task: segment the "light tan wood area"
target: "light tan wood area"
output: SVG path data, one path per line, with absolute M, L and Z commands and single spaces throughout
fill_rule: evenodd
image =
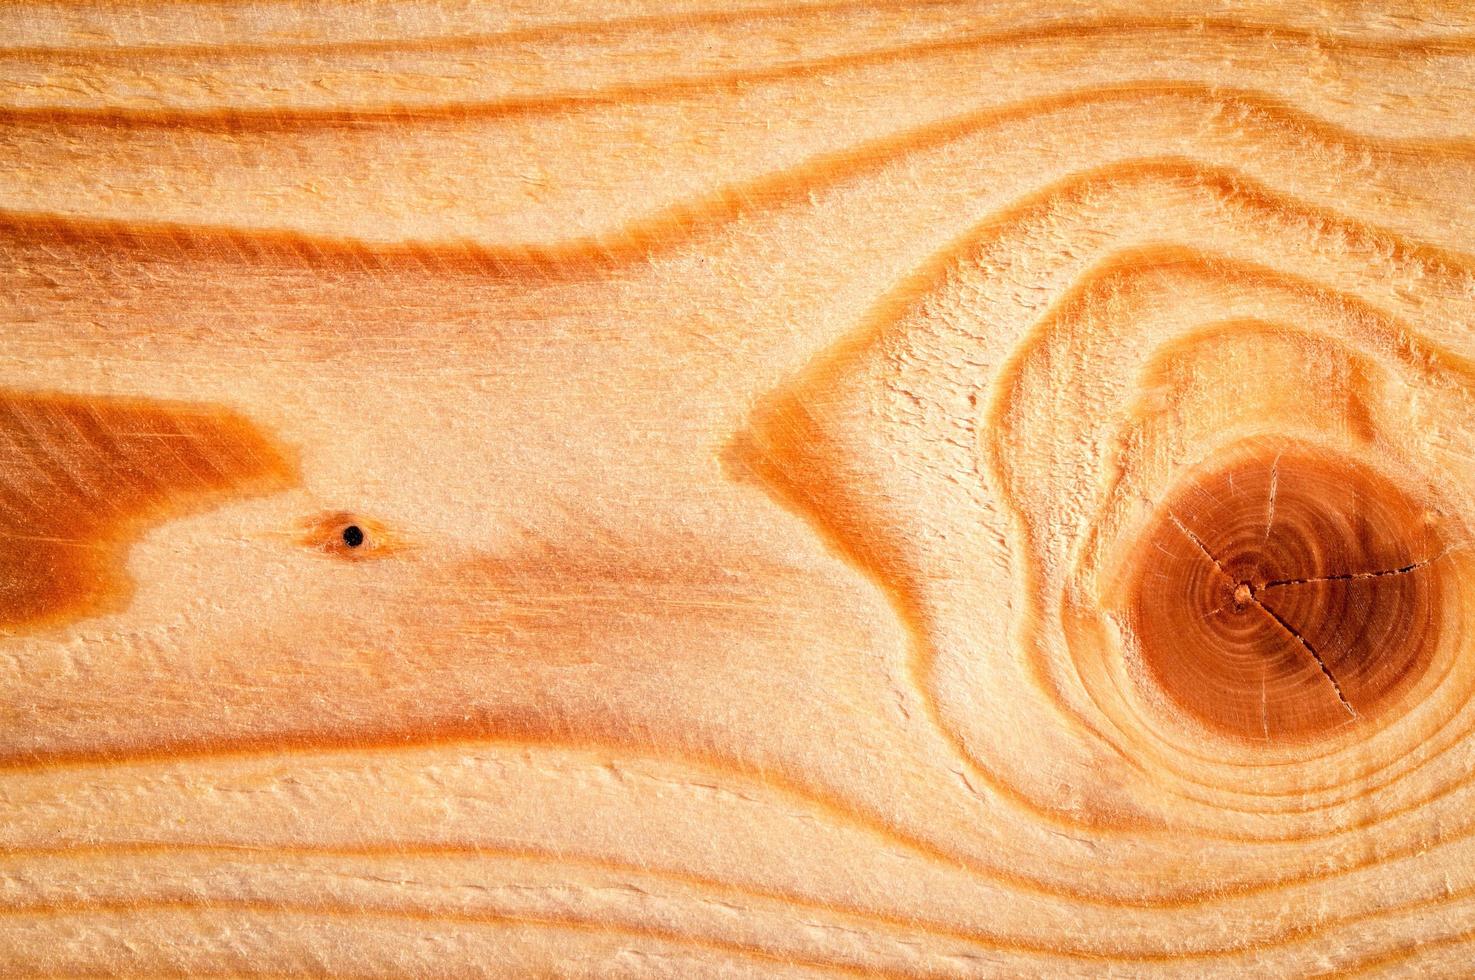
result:
M 918 0 L 716 7 L 705 0 L 473 3 L 456 0 L 17 0 L 0 6 L 0 975 L 1207 977 L 1321 975 L 1470 976 L 1475 939 L 1475 10 L 1466 5 Z

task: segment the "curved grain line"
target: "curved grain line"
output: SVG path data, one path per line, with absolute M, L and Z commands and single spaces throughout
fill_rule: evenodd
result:
M 796 7 L 776 6 L 695 12 L 689 15 L 644 15 L 513 28 L 503 31 L 390 39 L 360 39 L 333 41 L 282 40 L 251 42 L 0 47 L 0 57 L 43 59 L 84 56 L 89 60 L 126 60 L 159 55 L 220 57 L 241 54 L 291 54 L 386 53 L 471 50 L 498 45 L 537 42 L 587 41 L 593 35 L 617 36 L 651 28 L 670 28 L 669 33 L 687 33 L 691 27 L 779 21 L 822 21 L 838 12 L 891 12 L 903 8 L 982 8 L 975 0 L 913 0 L 904 4 L 877 3 L 872 0 L 841 0 Z M 1164 31 L 1192 32 L 1195 38 L 1226 37 L 1313 44 L 1319 48 L 1375 54 L 1454 55 L 1475 52 L 1475 34 L 1459 32 L 1411 38 L 1403 34 L 1366 37 L 1310 29 L 1284 21 L 1255 21 L 1234 17 L 1114 17 L 1060 21 L 976 33 L 954 41 L 958 46 L 990 46 L 1099 35 L 1106 36 Z M 871 53 L 929 50 L 928 42 L 874 49 Z M 820 58 L 803 64 L 821 65 Z
M 1264 129 L 1290 130 L 1332 148 L 1344 148 L 1402 160 L 1419 151 L 1475 162 L 1475 139 L 1434 141 L 1366 136 L 1252 91 L 1226 89 L 1194 83 L 1143 82 L 1076 90 L 968 113 L 811 158 L 794 167 L 727 185 L 707 195 L 679 202 L 604 233 L 542 245 L 487 246 L 468 241 L 421 241 L 379 242 L 275 229 L 141 221 L 0 209 L 0 234 L 54 238 L 68 245 L 101 240 L 111 249 L 132 248 L 216 257 L 230 252 L 244 260 L 260 255 L 290 255 L 311 268 L 330 260 L 357 271 L 397 262 L 455 269 L 489 277 L 516 280 L 568 280 L 608 274 L 674 252 L 746 216 L 773 212 L 806 202 L 810 194 L 880 170 L 907 157 L 1004 124 L 1079 106 L 1135 102 L 1143 96 L 1163 96 L 1224 110 L 1238 107 L 1264 117 Z M 1317 207 L 1290 199 L 1301 213 L 1315 213 Z M 1421 245 L 1430 256 L 1457 253 Z M 1407 245 L 1406 240 L 1380 230 L 1379 235 Z
M 69 857 L 80 855 L 166 854 L 176 852 L 246 855 L 349 857 L 393 857 L 452 856 L 530 859 L 614 872 L 636 874 L 705 889 L 791 905 L 821 912 L 835 912 L 905 930 L 910 929 L 991 949 L 1052 954 L 1056 947 L 1016 943 L 998 934 L 958 928 L 942 922 L 920 919 L 911 913 L 889 913 L 873 907 L 815 898 L 785 889 L 754 886 L 692 872 L 558 850 L 521 846 L 515 848 L 492 844 L 423 844 L 406 841 L 376 845 L 332 846 L 270 844 L 262 846 L 183 842 L 93 842 L 65 846 L 13 847 L 0 846 L 0 859 L 15 857 Z
M 535 42 L 588 41 L 592 36 L 624 34 L 656 28 L 668 28 L 670 33 L 684 32 L 691 27 L 814 20 L 848 12 L 891 11 L 902 8 L 940 8 L 977 6 L 976 0 L 908 0 L 904 3 L 879 3 L 874 0 L 840 0 L 799 5 L 742 7 L 726 10 L 713 9 L 671 14 L 639 14 L 614 18 L 529 25 L 500 31 L 411 37 L 402 39 L 359 39 L 335 41 L 313 41 L 284 38 L 278 41 L 234 42 L 220 44 L 194 43 L 0 47 L 0 57 L 14 56 L 44 58 L 80 55 L 90 60 L 126 60 L 143 55 L 217 55 L 291 53 L 380 53 L 471 50 L 494 45 Z M 1475 48 L 1475 37 L 1459 34 L 1449 36 L 1459 51 Z M 1440 44 L 1442 37 L 1429 39 Z
M 1357 297 L 1328 287 L 1313 279 L 1274 268 L 1205 254 L 1199 249 L 1184 249 L 1172 267 L 1210 280 L 1227 268 L 1238 281 L 1247 280 L 1298 294 L 1312 296 L 1331 307 L 1352 311 L 1352 317 L 1380 324 L 1387 335 L 1395 340 L 1383 354 L 1389 359 L 1401 362 L 1411 373 L 1430 373 L 1432 364 L 1440 364 L 1445 372 L 1456 376 L 1470 395 L 1475 396 L 1475 361 L 1427 340 L 1399 317 Z M 1177 753 L 1205 762 L 1237 768 L 1259 769 L 1298 766 L 1349 751 L 1345 748 L 1331 747 L 1319 754 L 1304 754 L 1292 759 L 1266 763 L 1231 764 L 1184 746 Z M 1113 268 L 1106 271 L 1118 282 L 1131 280 L 1150 269 L 1147 261 L 1138 262 L 1132 253 L 1114 253 L 1108 260 Z M 1237 791 L 1238 795 L 1252 797 L 1304 797 L 1305 789 L 1280 791 Z M 1436 753 L 1396 775 L 1373 785 L 1372 790 L 1388 786 L 1438 758 Z M 1361 770 L 1357 778 L 1374 775 L 1404 760 L 1395 758 L 1386 765 Z M 1304 813 L 1323 808 L 1315 805 L 1274 811 L 1278 813 Z M 1459 720 L 1453 715 L 1438 726 L 1436 735 Z M 1224 807 L 1248 813 L 1262 812 L 1246 808 Z M 1177 775 L 1192 782 L 1192 776 Z M 1449 675 L 1447 669 L 1439 681 Z
M 632 873 L 732 894 L 843 915 L 973 945 L 988 950 L 1094 962 L 1166 963 L 1222 959 L 1303 943 L 1336 929 L 1375 922 L 1380 918 L 1435 909 L 1475 896 L 1475 885 L 1447 891 L 1440 897 L 1417 899 L 1336 918 L 1323 919 L 1312 925 L 1287 927 L 1265 938 L 1249 939 L 1237 946 L 1185 948 L 1180 944 L 1172 951 L 1115 952 L 1077 942 L 1077 936 L 1054 937 L 1049 945 L 1010 938 L 1002 934 L 962 928 L 908 913 L 885 913 L 875 909 L 815 899 L 777 889 L 763 889 L 691 873 L 652 868 L 641 864 L 548 851 L 481 846 L 394 844 L 342 847 L 302 845 L 263 845 L 92 843 L 70 847 L 0 848 L 0 859 L 16 856 L 71 857 L 75 855 L 168 854 L 172 852 L 243 855 L 265 859 L 265 854 L 316 857 L 410 857 L 435 856 L 534 859 L 611 871 Z M 1300 879 L 1296 884 L 1325 880 L 1338 875 Z M 14 906 L 0 904 L 0 915 L 13 913 Z M 427 918 L 439 918 L 441 914 L 424 909 Z
M 1475 941 L 1475 927 L 1460 933 L 1431 940 L 1423 940 L 1415 944 L 1406 944 L 1400 949 L 1365 959 L 1353 964 L 1339 967 L 1332 971 L 1313 974 L 1317 977 L 1343 977 L 1366 974 L 1402 962 L 1412 960 L 1424 951 L 1467 944 Z
M 855 976 L 900 976 L 892 972 L 834 961 L 797 957 L 783 953 L 776 953 L 755 944 L 699 937 L 659 926 L 615 925 L 588 916 L 539 916 L 493 913 L 472 913 L 449 908 L 430 910 L 328 903 L 295 902 L 290 900 L 259 900 L 212 897 L 208 900 L 176 899 L 133 899 L 112 901 L 36 903 L 32 905 L 0 905 L 0 915 L 50 917 L 80 916 L 160 910 L 207 911 L 223 910 L 291 916 L 355 919 L 396 919 L 420 922 L 452 922 L 473 925 L 511 925 L 620 935 L 659 940 L 776 963 L 802 966 Z
M 829 373 L 823 368 L 835 363 L 850 352 L 867 345 L 876 334 L 867 335 L 865 331 L 859 331 L 846 338 L 838 345 L 839 353 L 833 350 L 812 363 L 805 378 L 786 386 L 790 391 L 807 389 L 809 379 L 827 377 Z M 905 284 L 894 291 L 892 298 L 879 304 L 884 311 L 888 302 L 895 305 L 884 315 L 879 315 L 874 312 L 867 317 L 873 327 L 879 323 L 882 329 L 900 317 L 898 310 L 904 310 L 910 307 L 912 297 L 928 295 L 929 289 L 914 283 L 908 288 Z M 1359 246 L 1371 240 L 1385 237 L 1367 224 L 1355 223 L 1338 216 L 1338 225 L 1352 228 L 1354 232 L 1352 239 L 1355 246 Z M 951 247 L 944 250 L 943 254 L 931 256 L 926 264 L 931 275 L 945 275 L 952 264 L 947 258 L 947 253 L 953 252 Z M 1415 845 L 1383 855 L 1376 859 L 1370 859 L 1359 863 L 1356 868 L 1368 867 L 1392 860 L 1401 855 L 1408 855 L 1424 849 L 1421 845 Z M 1429 798 L 1433 799 L 1451 793 L 1466 784 L 1456 780 Z M 1405 258 L 1409 256 L 1402 239 L 1397 236 L 1389 236 L 1395 241 L 1396 245 L 1393 251 L 1399 253 L 1399 258 Z M 1446 252 L 1444 258 L 1457 257 L 1459 265 L 1469 268 L 1469 258 L 1462 255 L 1455 256 Z M 839 550 L 852 560 L 856 557 L 854 550 L 842 545 Z M 801 506 L 800 511 L 814 526 L 814 513 Z M 889 583 L 885 577 L 872 574 L 873 579 L 878 581 L 889 591 Z M 1380 821 L 1370 818 L 1359 823 L 1355 827 L 1368 827 Z M 1409 812 L 1418 808 L 1422 803 L 1416 802 L 1395 812 Z M 995 225 L 1004 223 L 998 216 L 992 216 L 984 225 Z M 1227 894 L 1241 894 L 1251 890 L 1264 890 L 1235 888 L 1228 889 Z M 823 536 L 833 540 L 833 536 L 827 533 L 822 521 L 817 529 Z M 1447 356 L 1446 360 L 1456 360 L 1463 363 L 1467 374 L 1470 366 L 1464 359 Z M 1240 186 L 1234 186 L 1235 199 L 1244 198 Z M 905 622 L 909 620 L 906 608 L 898 609 Z M 1419 252 L 1426 257 L 1433 254 L 1420 245 Z M 1441 726 L 1441 731 L 1456 722 L 1452 719 Z M 1271 213 L 1266 216 L 1272 216 L 1279 209 L 1272 207 L 1265 209 Z M 1253 181 L 1243 181 L 1253 190 L 1256 186 Z M 1384 321 L 1394 319 L 1378 311 Z M 1054 814 L 1040 813 L 1039 816 L 1049 819 Z M 970 236 L 963 236 L 971 248 L 976 242 L 967 241 Z M 1421 766 L 1436 757 L 1432 757 L 1418 764 Z M 1278 274 L 1273 270 L 1265 270 L 1272 276 Z M 1052 195 L 1048 192 L 1042 195 L 1048 200 Z M 1422 349 L 1426 345 L 1421 339 L 1418 343 Z M 1432 345 L 1427 345 L 1430 351 L 1438 350 Z M 1469 837 L 1468 829 L 1461 837 Z M 899 295 L 903 299 L 899 302 L 894 298 Z M 1444 356 L 1446 352 L 1438 351 L 1440 356 Z M 862 557 L 861 562 L 863 568 L 866 563 Z M 796 401 L 796 405 L 800 405 L 803 401 Z M 1260 201 L 1254 203 L 1263 204 L 1267 202 Z M 1328 834 L 1319 836 L 1332 836 Z
M 1029 335 L 1020 339 L 998 374 L 1013 377 L 1027 352 L 1072 306 L 1082 303 L 1092 290 L 1109 289 L 1111 285 L 1151 274 L 1154 264 L 1167 261 L 1174 269 L 1212 280 L 1229 268 L 1239 280 L 1248 279 L 1299 294 L 1308 295 L 1337 308 L 1354 310 L 1357 316 L 1386 325 L 1388 335 L 1422 338 L 1398 317 L 1348 294 L 1326 287 L 1314 280 L 1273 268 L 1204 254 L 1197 249 L 1183 248 L 1177 256 L 1165 259 L 1150 249 L 1111 253 L 1065 290 L 1036 323 Z M 1475 392 L 1475 362 L 1420 338 L 1414 347 L 1461 377 L 1468 391 Z M 1002 456 L 1001 435 L 995 430 L 979 443 L 985 446 L 991 463 L 991 479 L 1016 520 L 1022 519 L 1009 484 L 999 467 Z M 1339 222 L 1354 235 L 1369 234 L 1380 237 L 1374 228 L 1343 217 Z M 1045 684 L 1045 658 L 1038 648 L 1032 652 L 1031 663 L 1038 681 Z M 1394 347 L 1390 352 L 1416 371 L 1420 370 L 1419 357 Z M 1362 828 L 1409 811 L 1404 806 L 1348 828 Z M 1138 758 L 1116 747 L 1117 754 L 1145 775 L 1152 775 Z M 1098 737 L 1105 737 L 1101 730 L 1070 710 L 1069 715 Z M 1215 758 L 1184 747 L 1180 753 L 1200 760 L 1218 762 Z M 1329 831 L 1321 834 L 1297 836 L 1296 840 L 1327 839 L 1343 831 Z M 1374 787 L 1387 787 L 1420 767 L 1415 766 Z M 1307 755 L 1281 764 L 1300 765 L 1326 756 Z M 995 386 L 1002 400 L 1013 388 L 1007 381 Z M 1261 811 L 1215 803 L 1220 808 L 1253 814 Z M 1038 583 L 1026 577 L 1025 593 L 1038 593 Z M 1370 776 L 1402 760 L 1394 759 L 1385 766 L 1363 771 Z M 1249 794 L 1251 796 L 1295 796 L 1296 792 Z M 1235 836 L 1230 840 L 1258 841 L 1279 839 Z M 1445 786 L 1427 798 L 1436 799 L 1453 790 Z M 1441 731 L 1458 720 L 1454 715 L 1439 727 Z M 1192 778 L 1169 766 L 1181 778 L 1193 783 Z M 997 400 L 988 413 L 995 416 L 1000 410 Z M 1027 622 L 1034 622 L 1038 611 L 1032 611 Z M 1317 807 L 1284 812 L 1309 812 Z M 1153 752 L 1155 758 L 1166 759 L 1161 753 Z M 1343 750 L 1328 749 L 1327 756 Z M 1433 761 L 1434 755 L 1418 765 Z
M 299 747 L 304 744 L 301 740 L 287 738 L 238 741 L 228 749 L 207 744 L 182 751 L 177 746 L 156 752 L 124 750 L 120 755 L 107 751 L 91 753 L 58 753 L 0 758 L 0 768 L 24 768 L 43 767 L 63 762 L 115 761 L 120 758 L 130 760 L 225 754 L 253 749 L 246 742 L 256 742 L 255 751 L 273 752 L 294 745 Z M 1040 193 L 1029 200 L 1036 202 L 1018 207 L 1002 216 L 996 215 L 984 223 L 984 227 L 997 227 L 1011 220 L 1016 220 L 1031 207 L 1038 207 L 1040 201 L 1048 201 L 1067 187 L 1086 188 L 1091 178 L 1072 178 Z M 1423 246 L 1407 246 L 1394 236 L 1397 251 L 1411 255 L 1433 257 L 1444 263 L 1469 265 L 1470 261 L 1460 254 Z M 799 797 L 808 800 L 821 800 L 835 812 L 853 816 L 845 801 L 800 788 L 794 791 Z M 1221 171 L 1218 175 L 1236 195 L 1253 197 L 1257 186 L 1255 182 L 1228 175 Z M 955 862 L 959 860 L 958 855 L 936 845 L 923 843 L 920 838 L 910 838 L 908 843 L 916 843 L 934 859 Z M 1001 880 L 1019 886 L 1019 876 L 974 862 L 966 862 L 970 869 L 980 873 L 995 875 Z M 1213 173 L 1210 168 L 1201 168 L 1178 160 L 1159 167 L 1159 171 L 1195 174 Z M 433 743 L 448 735 L 475 735 L 469 731 L 437 731 L 432 729 L 418 734 L 421 744 Z M 339 745 L 404 745 L 406 739 L 386 737 L 380 744 L 369 738 L 355 743 L 346 740 Z M 869 823 L 860 820 L 860 825 L 877 832 L 887 833 L 898 832 L 898 828 L 882 820 Z M 1360 234 L 1374 235 L 1378 241 L 1384 240 L 1383 234 L 1366 226 L 1343 221 Z M 1285 206 L 1286 200 L 1270 195 L 1262 205 L 1271 211 Z M 1100 830 L 1142 836 L 1144 832 L 1139 828 L 1113 827 Z M 1323 215 L 1331 213 L 1320 209 L 1307 209 L 1309 213 Z M 1148 174 L 1152 169 L 1137 165 L 1134 169 Z M 969 247 L 976 247 L 976 241 L 971 236 L 964 236 L 970 243 Z M 1048 814 L 1047 818 L 1054 822 L 1060 818 L 1055 814 Z M 1351 831 L 1332 831 L 1327 836 Z M 408 733 L 411 740 L 417 739 L 416 733 Z M 740 769 L 729 769 L 740 775 L 744 775 Z M 1111 171 L 1120 172 L 1124 169 L 1118 166 Z M 327 743 L 318 742 L 318 748 Z M 1091 176 L 1099 179 L 1100 173 Z M 1212 180 L 1208 186 L 1216 186 Z M 1043 893 L 1051 893 L 1047 887 Z M 1032 879 L 1031 885 L 1039 884 Z
M 1416 246 L 1417 250 L 1423 254 L 1440 255 L 1447 259 L 1457 253 L 1448 253 L 1443 250 L 1434 250 L 1421 246 Z M 948 854 L 938 851 L 933 846 L 929 845 L 930 848 L 935 851 L 935 855 L 944 860 L 957 860 L 956 855 Z M 0 760 L 0 765 L 10 767 L 21 760 L 13 756 L 5 760 Z M 98 755 L 94 755 L 94 758 L 108 758 L 108 753 L 102 753 Z M 47 760 L 38 760 L 34 757 L 28 761 L 32 763 L 39 761 L 44 765 Z M 839 804 L 835 804 L 839 810 L 847 812 L 843 803 Z M 54 754 L 48 757 L 50 761 L 54 762 L 58 757 Z M 989 869 L 989 873 L 996 873 L 998 869 Z M 988 223 L 997 223 L 998 219 L 994 218 Z M 396 744 L 403 744 L 401 740 L 395 739 Z M 1047 197 L 1054 192 L 1046 192 L 1044 196 Z M 1245 182 L 1251 184 L 1254 182 Z M 1368 226 L 1361 226 L 1365 228 Z
M 776 81 L 808 80 L 833 71 L 906 62 L 919 56 L 993 47 L 989 39 L 950 38 L 859 55 L 840 55 L 760 69 L 678 77 L 654 83 L 617 83 L 599 90 L 424 105 L 393 103 L 352 109 L 279 106 L 257 109 L 188 109 L 66 108 L 62 106 L 0 106 L 0 125 L 89 125 L 112 128 L 178 128 L 224 134 L 261 133 L 320 128 L 497 120 L 558 115 L 589 109 L 663 102 L 694 94 L 733 93 Z M 1016 106 L 1074 96 L 1078 93 L 1110 93 L 1135 87 L 1160 86 L 1165 90 L 1181 87 L 1268 103 L 1307 118 L 1313 125 L 1357 134 L 1257 89 L 1231 89 L 1199 83 L 1177 83 L 1147 79 L 1044 96 L 978 112 L 1006 112 Z M 1475 141 L 1466 137 L 1388 137 L 1377 137 L 1383 142 L 1411 146 L 1424 153 L 1456 152 L 1469 153 Z
M 625 757 L 685 766 L 749 785 L 797 803 L 796 812 L 814 811 L 840 825 L 862 830 L 922 858 L 947 867 L 962 867 L 973 874 L 1025 891 L 1049 897 L 1056 894 L 1052 887 L 1023 873 L 958 852 L 913 833 L 889 818 L 854 809 L 850 801 L 829 791 L 764 768 L 760 774 L 721 757 L 656 751 L 652 746 L 633 746 L 605 739 L 583 737 L 572 739 L 529 730 L 515 734 L 486 732 L 469 725 L 449 724 L 434 728 L 388 730 L 371 737 L 318 736 L 310 743 L 303 735 L 272 738 L 254 736 L 239 739 L 128 750 L 118 749 L 0 755 L 0 771 L 36 773 L 60 769 L 168 764 L 206 759 L 303 757 L 326 752 L 364 754 L 400 749 L 505 746 L 548 749 L 599 750 L 624 753 Z M 1128 900 L 1111 898 L 1101 902 L 1114 907 Z M 1086 892 L 1080 900 L 1090 900 Z
M 1033 41 L 1092 36 L 1075 25 L 942 39 L 749 69 L 672 77 L 650 82 L 614 83 L 603 88 L 500 99 L 421 104 L 387 103 L 354 108 L 293 106 L 264 107 L 257 109 L 217 108 L 81 108 L 54 106 L 0 106 L 0 124 L 78 125 L 117 128 L 160 128 L 229 133 L 410 123 L 501 119 L 562 114 L 592 108 L 657 103 L 724 90 L 735 92 L 748 87 L 790 80 L 807 80 L 850 69 L 904 64 L 912 59 L 938 54 L 976 52 Z M 1294 28 L 1271 26 L 1269 32 L 1286 40 L 1336 49 L 1345 45 L 1341 40 Z M 1407 49 L 1408 42 L 1348 42 L 1353 50 L 1397 58 L 1433 53 Z M 1207 29 L 1227 37 L 1264 37 L 1266 32 L 1236 21 L 1222 21 Z M 1470 145 L 1469 138 L 1396 138 L 1437 145 L 1446 142 Z M 1221 89 L 1205 86 L 1216 91 L 1238 92 L 1274 101 L 1273 95 L 1253 89 Z M 1102 29 L 1102 35 L 1141 36 L 1143 29 Z M 1151 31 L 1199 34 L 1190 18 L 1181 30 L 1165 27 Z M 1457 54 L 1475 50 L 1475 36 L 1462 36 Z M 1091 91 L 1109 91 L 1131 82 L 1094 87 Z
M 1254 280 L 1289 287 L 1295 292 L 1312 294 L 1338 307 L 1353 307 L 1362 316 L 1389 325 L 1389 334 L 1413 337 L 1418 356 L 1395 347 L 1392 352 L 1415 370 L 1424 370 L 1418 358 L 1426 356 L 1464 376 L 1467 387 L 1475 386 L 1475 361 L 1426 340 L 1398 317 L 1348 294 L 1324 286 L 1316 281 L 1272 268 L 1204 255 L 1198 249 L 1182 248 L 1177 258 L 1166 260 L 1151 248 L 1108 253 L 1090 270 L 1071 284 L 1039 319 L 1029 335 L 1021 339 L 999 373 L 1013 372 L 1023 356 L 1021 348 L 1031 343 L 1069 307 L 1108 276 L 1132 277 L 1165 260 L 1176 269 L 1190 268 L 1208 278 L 1226 266 L 1248 272 Z M 1402 236 L 1369 223 L 1274 192 L 1254 180 L 1239 173 L 1191 164 L 1180 176 L 1195 180 L 1193 185 L 1218 195 L 1230 207 L 1259 211 L 1266 220 L 1284 224 L 1285 214 L 1335 225 L 1352 248 L 1380 251 L 1399 263 L 1415 263 L 1446 278 L 1457 271 L 1469 275 L 1475 268 L 1475 256 L 1427 245 L 1410 243 Z M 992 458 L 1000 457 L 998 433 L 987 440 Z M 1118 168 L 1111 168 L 1111 183 L 1118 188 L 1125 179 Z M 1278 765 L 1303 765 L 1305 756 Z M 1082 182 L 1098 179 L 1099 171 L 1092 171 Z M 1006 383 L 995 386 L 1005 394 L 1012 388 Z M 1300 795 L 1289 791 L 1284 794 L 1253 794 L 1249 795 Z M 1012 499 L 1007 487 L 1000 492 Z
M 1388 785 L 1406 776 L 1426 764 L 1442 756 L 1436 755 L 1428 758 L 1420 762 L 1406 772 L 1392 778 L 1382 785 Z M 1432 907 L 1440 904 L 1445 900 L 1441 899 L 1431 899 L 1426 901 L 1423 903 L 1415 903 L 1415 907 L 1422 907 L 1422 905 L 1427 904 Z M 1369 861 L 1367 866 L 1373 866 L 1379 864 L 1383 861 L 1391 860 L 1386 856 L 1376 861 Z M 843 808 L 845 804 L 842 796 L 836 796 L 837 801 L 836 805 Z M 1458 781 L 1452 785 L 1456 788 L 1462 787 L 1466 785 L 1466 783 L 1462 781 Z M 1312 935 L 1320 935 L 1320 929 L 1313 929 L 1307 934 Z M 1445 841 L 1441 839 L 1435 846 L 1441 846 Z M 1458 839 L 1462 839 L 1469 836 L 1469 833 L 1464 833 L 1461 838 L 1455 838 Z M 1332 872 L 1328 874 L 1328 878 L 1332 874 L 1341 873 L 1339 872 Z M 1469 890 L 1468 889 L 1460 894 L 1468 894 Z M 1298 882 L 1305 879 L 1299 878 L 1295 879 Z M 1371 227 L 1364 225 L 1360 227 L 1366 228 Z M 1376 917 L 1374 915 L 1367 916 L 1370 918 Z M 1347 921 L 1355 921 L 1355 916 L 1354 919 L 1350 919 Z M 1454 792 L 1454 789 L 1450 789 L 1449 792 Z M 1450 724 L 1453 724 L 1453 719 L 1451 719 Z M 1376 914 L 1382 914 L 1381 910 Z M 372 911 L 366 914 L 374 914 Z M 370 252 L 374 251 L 371 247 Z M 1464 256 L 1459 257 L 1463 260 Z M 803 784 L 796 783 L 796 785 L 801 785 Z M 1441 731 L 1444 729 L 1441 725 Z M 1249 813 L 1254 811 L 1245 811 Z M 1249 948 L 1256 948 L 1254 947 L 1246 947 Z M 1406 241 L 1406 239 L 1402 239 L 1401 240 Z M 1378 771 L 1382 770 L 1374 770 Z
M 950 868 L 961 868 L 976 876 L 1030 894 L 1110 908 L 1181 910 L 1212 905 L 1217 901 L 1275 892 L 1298 884 L 1342 877 L 1474 837 L 1475 822 L 1432 845 L 1424 841 L 1340 867 L 1317 870 L 1290 877 L 1166 893 L 1151 897 L 1119 896 L 1059 885 L 979 861 L 965 853 L 954 851 L 850 806 L 849 802 L 765 770 L 758 788 L 806 803 L 840 824 L 867 831 L 930 862 Z M 418 741 L 390 734 L 381 742 L 298 745 L 214 746 L 198 752 L 174 752 L 149 756 L 112 754 L 85 760 L 52 760 L 41 766 L 0 763 L 0 768 L 16 771 L 94 766 L 119 766 L 233 758 L 272 758 L 313 755 L 323 753 L 372 754 L 386 750 L 462 746 L 470 748 L 496 746 L 586 750 L 592 748 L 628 752 L 628 746 L 582 738 L 574 741 L 526 738 L 456 737 Z M 689 766 L 752 784 L 753 774 L 719 760 L 696 762 L 691 757 L 644 752 L 636 758 Z M 1132 833 L 1107 827 L 1108 834 L 1182 842 L 1183 832 L 1171 830 Z M 0 855 L 61 852 L 88 845 L 0 847 Z M 168 848 L 181 845 L 150 843 L 121 845 Z M 394 853 L 414 850 L 400 845 L 388 845 Z M 481 845 L 467 845 L 469 851 L 489 850 Z M 433 850 L 447 845 L 418 845 Z
M 1345 233 L 1353 245 L 1381 247 L 1399 261 L 1412 261 L 1431 266 L 1430 272 L 1444 274 L 1475 269 L 1475 258 L 1445 249 L 1409 242 L 1400 236 L 1326 209 L 1272 192 L 1254 180 L 1229 171 L 1176 159 L 1120 164 L 1070 177 L 990 216 L 932 256 L 865 317 L 860 327 L 828 352 L 817 357 L 805 374 L 777 392 L 757 414 L 783 421 L 755 422 L 758 427 L 793 424 L 785 415 L 787 404 L 802 412 L 802 392 L 832 373 L 832 366 L 873 343 L 942 282 L 953 266 L 992 237 L 1002 237 L 1008 228 L 1042 212 L 1061 199 L 1080 195 L 1108 181 L 1118 185 L 1127 178 L 1183 177 L 1221 197 L 1231 206 L 1247 207 L 1280 224 L 1289 215 L 1332 224 Z M 785 506 L 790 506 L 849 560 L 859 562 L 873 580 L 878 582 L 912 635 L 920 639 L 925 628 L 909 597 L 897 594 L 891 582 L 822 520 L 801 489 L 780 494 Z M 1055 811 L 1042 808 L 991 773 L 978 772 L 1001 795 L 1036 819 L 1069 829 L 1083 826 L 1100 833 L 1141 834 L 1143 828 L 1103 823 L 1083 823 Z M 936 712 L 932 697 L 923 698 L 933 722 L 971 767 L 976 765 Z M 1198 828 L 1201 835 L 1232 841 L 1271 842 L 1275 839 L 1219 835 Z M 913 665 L 913 684 L 924 684 L 930 662 Z M 1046 319 L 1071 297 L 1069 290 L 1042 319 Z M 1465 362 L 1440 350 L 1449 362 Z M 1327 838 L 1356 829 L 1319 834 Z M 1080 279 L 1070 288 L 1085 289 Z
M 838 811 L 843 813 L 848 817 L 853 817 L 852 811 L 848 809 L 843 801 L 833 801 L 832 799 L 831 803 Z M 1054 888 L 1048 886 L 1043 886 L 1042 891 L 1047 894 L 1055 894 Z M 931 846 L 935 856 L 942 853 L 937 849 L 935 845 Z M 807 794 L 801 793 L 801 795 L 813 796 L 811 794 Z

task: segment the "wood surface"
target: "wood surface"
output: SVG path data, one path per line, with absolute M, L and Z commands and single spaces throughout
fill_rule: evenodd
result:
M 1475 8 L 1462 4 L 1015 0 L 829 0 L 760 6 L 653 0 L 12 0 L 0 5 L 0 975 L 1209 977 L 1475 974 L 1475 552 Z

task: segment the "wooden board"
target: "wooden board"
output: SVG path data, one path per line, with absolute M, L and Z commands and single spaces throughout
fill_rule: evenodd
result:
M 714 6 L 700 0 L 471 4 L 455 0 L 16 0 L 0 13 L 0 974 L 443 976 L 1466 976 L 1475 960 L 1475 583 L 1475 12 L 1465 5 L 923 0 Z

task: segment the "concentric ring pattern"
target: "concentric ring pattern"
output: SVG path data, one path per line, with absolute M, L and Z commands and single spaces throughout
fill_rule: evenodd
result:
M 15 975 L 1102 976 L 1468 975 L 1475 952 L 1475 550 L 1475 17 L 1460 5 L 1126 4 L 824 1 L 769 7 L 555 4 L 25 1 L 0 12 L 0 961 Z

